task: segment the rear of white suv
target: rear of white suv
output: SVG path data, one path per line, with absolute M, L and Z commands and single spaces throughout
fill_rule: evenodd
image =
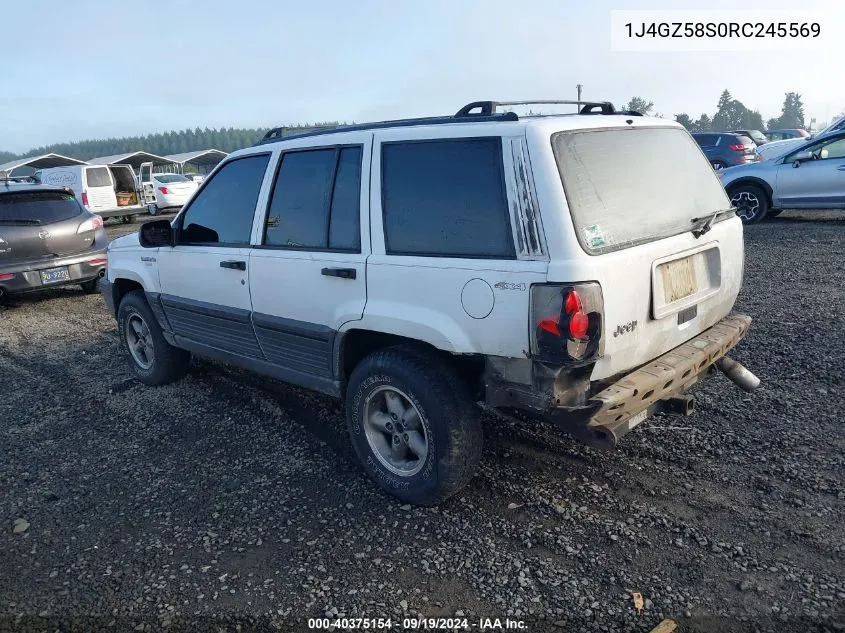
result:
M 679 125 L 642 117 L 597 117 L 586 125 L 584 118 L 536 120 L 525 129 L 550 258 L 546 285 L 533 285 L 530 316 L 533 387 L 547 397 L 520 398 L 521 390 L 509 388 L 506 380 L 495 380 L 502 389 L 492 398 L 499 407 L 510 401 L 536 410 L 596 444 L 614 445 L 622 435 L 659 408 L 673 407 L 691 413 L 692 403 L 684 393 L 745 334 L 750 318 L 729 316 L 742 283 L 743 241 L 741 221 L 735 217 L 720 182 L 688 133 Z

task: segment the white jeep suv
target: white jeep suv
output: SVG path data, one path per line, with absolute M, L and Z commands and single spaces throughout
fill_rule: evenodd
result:
M 115 317 L 132 371 L 144 384 L 159 385 L 179 379 L 188 369 L 191 352 L 344 399 L 350 437 L 363 468 L 385 491 L 414 504 L 433 504 L 457 492 L 472 477 L 483 448 L 478 402 L 500 410 L 520 410 L 550 421 L 596 445 L 608 447 L 656 410 L 693 410 L 689 387 L 718 365 L 745 389 L 754 387 L 755 376 L 724 355 L 743 338 L 751 318 L 730 314 L 743 278 L 743 230 L 716 175 L 691 136 L 677 123 L 614 110 L 611 103 L 581 103 L 577 114 L 523 117 L 496 109 L 512 103 L 475 102 L 451 116 L 347 126 L 286 136 L 283 129 L 271 130 L 256 146 L 235 152 L 219 165 L 173 221 L 155 221 L 111 243 L 102 293 Z

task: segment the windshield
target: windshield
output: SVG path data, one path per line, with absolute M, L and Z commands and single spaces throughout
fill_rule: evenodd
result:
M 677 234 L 691 229 L 693 220 L 731 207 L 720 181 L 699 148 L 684 129 L 647 127 L 588 131 L 558 132 L 552 136 L 552 146 L 579 241 L 588 253 L 595 254 L 611 251 Z
M 30 191 L 32 192 L 9 193 L 0 195 L 0 223 L 11 224 L 18 222 L 25 224 L 37 224 L 44 225 L 69 219 L 81 213 L 82 209 L 73 195 L 59 191 Z
M 158 174 L 153 177 L 158 181 L 162 183 L 167 183 L 188 182 L 188 178 L 184 176 L 177 174 Z

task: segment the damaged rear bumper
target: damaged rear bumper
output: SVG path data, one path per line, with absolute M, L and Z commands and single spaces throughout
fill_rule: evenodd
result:
M 511 385 L 507 388 L 495 390 L 494 397 L 500 402 L 489 402 L 494 406 L 512 406 L 545 419 L 591 444 L 605 448 L 614 448 L 620 438 L 655 413 L 668 410 L 688 414 L 692 413 L 692 398 L 683 394 L 715 365 L 727 373 L 724 360 L 729 351 L 743 339 L 751 324 L 751 317 L 734 314 L 724 318 L 711 328 L 588 396 L 584 395 L 566 406 L 562 404 L 574 390 L 585 394 L 590 391 L 589 372 L 564 374 L 559 371 L 550 390 L 538 390 L 535 381 L 533 391 L 526 385 Z M 728 358 L 729 364 L 739 365 Z M 565 391 L 563 384 L 570 385 Z
M 669 408 L 673 400 L 693 386 L 706 371 L 742 340 L 751 324 L 751 318 L 744 315 L 730 315 L 692 339 L 627 375 L 591 397 L 588 402 L 590 411 L 581 432 L 586 434 L 586 441 L 610 448 L 614 447 L 620 438 L 654 413 Z M 553 421 L 565 423 L 565 418 L 570 417 L 565 410 L 553 410 L 550 416 Z

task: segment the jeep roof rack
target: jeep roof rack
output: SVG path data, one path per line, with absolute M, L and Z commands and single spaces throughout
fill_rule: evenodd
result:
M 593 114 L 643 116 L 640 112 L 628 111 L 617 111 L 611 102 L 552 100 L 528 100 L 526 101 L 478 101 L 467 104 L 452 116 L 425 117 L 385 121 L 361 124 L 340 125 L 309 128 L 305 131 L 300 131 L 304 128 L 278 127 L 270 129 L 255 145 L 260 145 L 292 138 L 301 138 L 348 131 L 362 131 L 387 128 L 446 124 L 464 122 L 484 122 L 519 121 L 519 116 L 511 111 L 497 113 L 497 107 L 504 106 L 542 104 L 561 104 L 582 106 L 577 114 Z

